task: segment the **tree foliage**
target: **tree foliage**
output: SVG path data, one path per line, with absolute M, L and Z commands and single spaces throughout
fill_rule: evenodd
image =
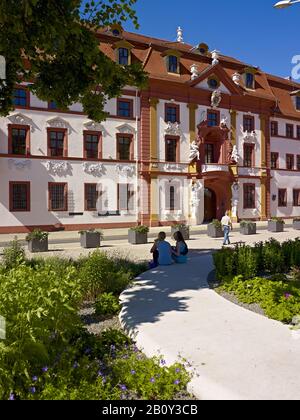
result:
M 65 109 L 73 103 L 81 101 L 85 113 L 93 120 L 102 121 L 107 115 L 104 111 L 104 106 L 107 99 L 119 96 L 124 85 L 144 86 L 147 79 L 140 63 L 134 63 L 126 67 L 118 65 L 99 50 L 99 40 L 96 35 L 98 29 L 115 23 L 121 24 L 130 19 L 138 29 L 136 12 L 132 9 L 137 0 L 108 0 L 92 1 L 70 0 L 0 0 L 0 54 L 6 58 L 6 81 L 0 81 L 0 115 L 6 115 L 13 110 L 12 97 L 14 86 L 22 81 L 30 82 L 30 90 L 42 100 L 49 101 L 54 100 L 60 109 Z

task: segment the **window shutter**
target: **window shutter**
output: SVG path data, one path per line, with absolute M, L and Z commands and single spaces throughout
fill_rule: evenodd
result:
M 128 184 L 128 210 L 130 211 L 134 211 L 135 207 L 135 189 L 133 184 Z
M 127 184 L 118 184 L 119 190 L 119 210 L 128 210 L 128 200 L 127 202 L 128 191 Z

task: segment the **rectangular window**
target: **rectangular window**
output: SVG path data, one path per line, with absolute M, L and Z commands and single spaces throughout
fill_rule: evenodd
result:
M 278 192 L 278 206 L 281 207 L 287 207 L 287 189 L 279 189 Z
M 215 163 L 214 160 L 214 145 L 212 144 L 205 144 L 205 162 L 206 164 L 210 164 Z
M 294 138 L 294 126 L 291 124 L 286 124 L 286 137 L 290 138 Z
M 294 170 L 294 155 L 288 154 L 286 156 L 286 169 L 289 170 Z
M 99 188 L 98 184 L 94 183 L 92 184 L 85 184 L 85 210 L 88 211 L 96 211 L 97 209 L 97 204 L 99 196 Z
M 299 110 L 300 112 L 300 96 L 296 96 L 296 110 Z
M 9 186 L 10 192 L 10 196 L 9 200 L 10 204 L 10 211 L 13 212 L 29 212 L 30 210 L 30 182 L 10 182 Z
M 18 88 L 19 89 L 15 89 L 13 95 L 13 103 L 15 106 L 24 107 L 28 107 L 29 105 L 29 93 L 26 89 Z
M 276 121 L 272 121 L 271 124 L 271 136 L 278 136 L 278 122 Z
M 117 116 L 128 118 L 133 118 L 133 100 L 119 99 L 117 101 Z
M 272 151 L 271 156 L 271 169 L 278 169 L 279 165 L 278 160 L 279 162 L 279 154 L 277 153 L 273 153 Z
M 173 73 L 178 73 L 178 58 L 175 56 L 168 56 L 168 72 Z
M 219 114 L 216 112 L 212 111 L 208 111 L 208 126 L 210 127 L 214 127 L 219 125 Z
M 300 155 L 297 155 L 297 170 L 300 171 Z
M 129 65 L 129 50 L 126 48 L 119 48 L 118 53 L 118 61 L 120 65 L 125 65 L 125 66 Z
M 254 145 L 252 144 L 244 144 L 244 166 L 250 168 L 255 166 L 254 159 Z
M 293 206 L 296 207 L 300 207 L 300 191 L 299 189 L 295 189 L 294 191 L 293 189 Z
M 251 132 L 255 131 L 255 120 L 253 116 L 244 115 L 243 128 L 245 133 L 246 132 Z
M 67 211 L 68 209 L 68 188 L 67 183 L 49 183 L 49 211 Z
M 256 208 L 255 203 L 255 184 L 244 184 L 244 209 L 254 209 Z
M 11 130 L 11 148 L 10 153 L 14 154 L 15 155 L 26 155 L 27 150 L 27 140 L 28 130 L 25 128 L 14 128 L 14 126 Z
M 65 157 L 67 156 L 66 143 L 67 142 L 66 137 L 66 130 L 62 129 L 63 130 L 53 129 L 48 129 L 48 156 L 53 157 Z
M 254 89 L 254 80 L 255 82 L 254 74 L 252 73 L 246 73 L 246 88 L 250 89 Z
M 178 124 L 180 121 L 180 114 L 179 116 L 180 111 L 179 111 L 180 109 L 178 105 L 168 104 L 166 104 L 165 111 L 165 122 L 168 123 L 168 122 L 175 123 L 177 122 Z
M 126 161 L 131 160 L 133 159 L 132 144 L 132 136 L 124 135 L 118 135 L 117 138 L 117 159 Z
M 99 132 L 85 132 L 84 135 L 84 158 L 89 159 L 101 159 L 101 147 L 100 149 L 101 141 L 101 133 Z
M 166 162 L 177 162 L 178 160 L 178 140 L 179 139 L 175 138 L 166 137 L 165 154 L 166 155 L 165 158 Z
M 298 124 L 297 129 L 297 139 L 300 139 L 300 127 Z
M 123 211 L 133 211 L 134 209 L 134 185 L 132 184 L 118 184 L 118 210 Z

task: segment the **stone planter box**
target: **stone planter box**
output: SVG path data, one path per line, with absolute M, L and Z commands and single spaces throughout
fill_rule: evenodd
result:
M 142 233 L 131 230 L 129 230 L 128 233 L 128 242 L 131 244 L 136 245 L 143 244 L 147 244 L 148 242 L 148 234 L 146 233 Z
M 174 234 L 179 231 L 182 233 L 184 240 L 189 240 L 190 238 L 190 231 L 189 227 L 182 228 L 178 229 L 178 228 L 172 226 L 171 229 L 171 235 L 173 239 Z
M 48 238 L 42 241 L 39 239 L 35 239 L 28 241 L 28 248 L 31 253 L 46 252 L 48 252 Z
M 256 230 L 257 228 L 256 223 L 252 223 L 254 224 L 244 225 L 246 226 L 240 226 L 240 233 L 243 235 L 254 235 L 256 234 Z
M 298 230 L 300 230 L 300 221 L 293 221 L 293 229 Z
M 284 230 L 284 224 L 280 222 L 276 221 L 269 221 L 268 224 L 268 231 L 273 232 L 283 232 Z
M 98 232 L 85 232 L 80 234 L 80 243 L 82 248 L 89 249 L 99 248 L 101 244 L 101 234 Z
M 209 224 L 208 227 L 207 233 L 209 237 L 216 238 L 220 238 L 224 236 L 224 233 L 221 227 L 217 227 L 212 224 Z

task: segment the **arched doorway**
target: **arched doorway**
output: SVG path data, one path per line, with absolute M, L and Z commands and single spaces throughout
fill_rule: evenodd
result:
M 214 219 L 216 219 L 217 208 L 217 204 L 216 195 L 214 191 L 208 188 L 205 188 L 204 193 L 205 200 L 204 201 L 204 222 L 208 223 L 212 221 Z

